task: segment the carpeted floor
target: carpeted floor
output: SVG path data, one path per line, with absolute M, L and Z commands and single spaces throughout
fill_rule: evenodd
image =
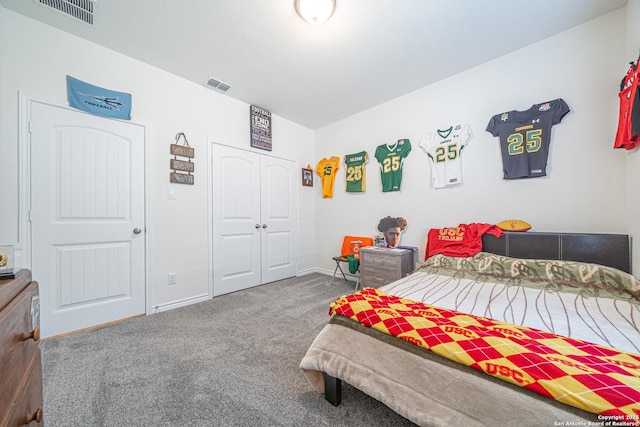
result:
M 336 298 L 353 290 L 353 282 L 338 281 L 330 288 L 330 277 L 318 273 L 281 281 L 218 297 L 203 303 L 126 321 L 94 330 L 42 341 L 44 400 L 44 420 L 47 427 L 72 426 L 407 426 L 414 425 L 379 402 L 343 382 L 343 402 L 337 407 L 332 406 L 313 390 L 298 365 L 312 341 L 328 320 L 328 305 Z

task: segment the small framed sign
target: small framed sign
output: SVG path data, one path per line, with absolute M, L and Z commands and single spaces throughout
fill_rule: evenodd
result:
M 302 168 L 302 185 L 305 186 L 313 187 L 313 172 L 311 168 Z
M 251 147 L 258 148 L 270 151 L 272 150 L 272 121 L 271 112 L 254 105 L 250 106 Z
M 170 183 L 194 185 L 194 175 L 191 173 L 194 172 L 195 166 L 191 159 L 194 158 L 194 149 L 190 147 L 188 142 L 184 133 L 181 132 L 176 135 L 176 143 L 170 145 L 170 153 L 175 157 L 170 160 L 170 167 L 173 171 L 170 174 Z M 180 138 L 184 138 L 184 143 L 179 145 Z M 177 156 L 187 158 L 187 160 L 178 159 Z

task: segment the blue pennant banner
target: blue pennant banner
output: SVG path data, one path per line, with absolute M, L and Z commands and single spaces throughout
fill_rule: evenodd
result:
M 130 120 L 131 103 L 132 99 L 131 94 L 111 90 L 92 85 L 67 75 L 66 77 L 67 85 L 68 102 L 71 107 L 96 115 L 121 119 Z

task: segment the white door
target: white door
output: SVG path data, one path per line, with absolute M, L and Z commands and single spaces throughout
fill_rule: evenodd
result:
M 260 241 L 261 237 L 260 208 L 260 156 L 254 153 L 214 144 L 212 152 L 213 182 L 213 292 L 214 296 L 220 295 L 261 284 Z
M 295 170 L 293 162 L 268 156 L 261 156 L 261 195 L 262 253 L 262 283 L 269 283 L 296 275 L 296 253 L 297 249 L 296 234 L 296 185 Z
M 296 272 L 296 219 L 295 166 L 294 162 L 213 143 L 212 155 L 213 227 L 213 292 L 215 296 L 294 276 Z
M 140 125 L 102 118 L 60 107 L 31 102 L 30 129 L 30 173 L 31 267 L 33 276 L 40 284 L 42 336 L 51 336 L 145 313 L 144 154 L 145 129 Z

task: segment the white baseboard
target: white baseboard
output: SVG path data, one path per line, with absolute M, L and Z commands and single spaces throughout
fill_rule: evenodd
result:
M 309 269 L 299 270 L 296 276 L 299 277 L 307 275 L 318 272 L 317 268 L 307 268 Z
M 152 313 L 157 313 L 171 310 L 177 308 L 186 306 L 197 303 L 206 301 L 210 299 L 207 293 L 201 295 L 192 297 L 163 304 L 159 304 L 152 307 Z
M 210 299 L 206 293 L 201 295 L 192 297 L 167 303 L 156 305 L 152 307 L 152 313 L 158 313 L 186 306 L 197 303 L 206 301 Z M 315 267 L 298 271 L 298 277 L 314 273 L 318 273 L 330 276 L 332 276 L 334 272 L 332 270 Z M 346 272 L 345 273 L 347 280 L 355 282 L 357 281 L 357 276 Z M 345 280 L 340 273 L 338 273 L 335 280 Z

